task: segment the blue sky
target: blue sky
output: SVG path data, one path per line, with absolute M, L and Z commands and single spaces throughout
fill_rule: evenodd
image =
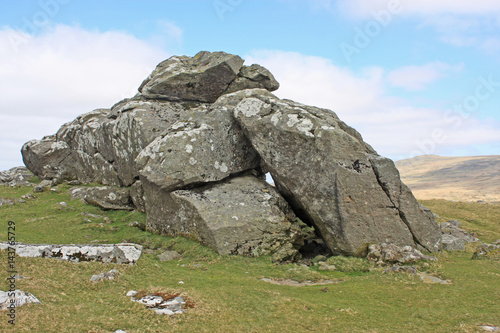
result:
M 456 155 L 500 154 L 500 1 L 440 0 L 273 0 L 85 1 L 69 0 L 3 1 L 0 16 L 0 144 L 2 150 L 0 170 L 23 164 L 19 151 L 24 142 L 54 133 L 62 124 L 96 108 L 109 107 L 121 99 L 133 96 L 141 82 L 159 62 L 175 54 L 195 55 L 200 50 L 223 51 L 240 55 L 248 64 L 258 63 L 270 69 L 281 85 L 276 96 L 331 109 L 360 133 L 382 155 L 397 159 L 423 154 Z

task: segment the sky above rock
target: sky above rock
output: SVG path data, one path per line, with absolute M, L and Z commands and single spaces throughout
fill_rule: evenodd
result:
M 73 120 L 78 115 L 99 108 L 108 108 L 121 99 L 134 96 L 140 84 L 159 62 L 173 55 L 195 55 L 199 50 L 221 51 L 240 55 L 248 64 L 257 63 L 267 67 L 281 84 L 276 96 L 333 110 L 347 123 L 358 130 L 380 154 L 396 160 L 424 154 L 454 156 L 500 154 L 500 2 L 496 0 L 471 1 L 467 0 L 416 1 L 404 0 L 174 0 L 126 1 L 26 0 L 21 1 L 3 1 L 0 16 L 0 170 L 23 164 L 20 152 L 23 142 L 55 133 L 63 123 Z

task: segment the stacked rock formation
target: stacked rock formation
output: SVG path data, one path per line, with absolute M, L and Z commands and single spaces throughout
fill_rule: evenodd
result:
M 332 111 L 277 98 L 271 92 L 280 86 L 268 70 L 258 65 L 244 66 L 241 57 L 221 52 L 200 52 L 195 57 L 175 56 L 161 63 L 142 84 L 136 96 L 119 102 L 110 109 L 99 109 L 80 116 L 72 122 L 64 125 L 55 135 L 27 142 L 22 149 L 24 163 L 37 176 L 57 182 L 76 179 L 82 182 L 96 182 L 111 186 L 130 187 L 130 195 L 136 208 L 147 213 L 147 230 L 168 235 L 186 235 L 212 247 L 219 253 L 251 255 L 272 254 L 275 260 L 295 258 L 304 242 L 297 216 L 308 225 L 313 227 L 331 251 L 348 255 L 362 255 L 371 243 L 390 243 L 400 246 L 411 246 L 430 251 L 440 250 L 441 233 L 431 213 L 420 207 L 410 191 L 401 181 L 393 162 L 378 155 L 373 148 L 364 142 L 360 134 L 340 120 Z M 276 187 L 266 184 L 264 174 L 271 173 Z

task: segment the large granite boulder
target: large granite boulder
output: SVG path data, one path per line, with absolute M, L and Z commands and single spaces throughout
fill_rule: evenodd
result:
M 177 56 L 172 57 L 158 65 L 151 75 L 143 82 L 139 89 L 143 96 L 153 99 L 165 99 L 173 101 L 186 101 L 213 102 L 227 89 L 229 85 L 236 77 L 244 62 L 240 57 L 220 52 L 215 53 L 205 52 L 200 52 L 195 57 Z
M 224 109 L 232 109 L 243 130 L 260 156 L 266 169 L 270 172 L 278 188 L 303 220 L 308 221 L 317 228 L 332 251 L 357 256 L 371 243 L 392 243 L 399 246 L 416 246 L 434 252 L 439 249 L 441 237 L 439 228 L 432 217 L 420 208 L 408 189 L 401 183 L 397 169 L 391 161 L 378 156 L 374 150 L 362 140 L 361 135 L 341 121 L 332 111 L 304 105 L 288 100 L 281 100 L 264 90 L 249 90 L 223 96 L 215 103 Z
M 213 248 L 220 254 L 234 254 L 256 256 L 271 254 L 275 260 L 284 260 L 293 258 L 298 255 L 298 250 L 303 243 L 301 230 L 292 211 L 287 203 L 275 189 L 264 181 L 251 175 L 244 175 L 214 185 L 210 185 L 188 190 L 178 190 L 168 193 L 164 191 L 164 195 L 154 200 L 147 200 L 146 205 L 148 214 L 147 229 L 157 231 L 171 236 L 184 235 L 195 239 Z M 149 199 L 158 192 L 149 192 Z
M 113 106 L 108 120 L 103 124 L 104 132 L 103 141 L 101 145 L 105 149 L 103 153 L 108 160 L 112 160 L 121 182 L 126 186 L 133 184 L 139 177 L 139 170 L 136 166 L 134 161 L 141 151 L 157 138 L 163 136 L 168 132 L 176 130 L 179 122 L 186 122 L 194 115 L 205 113 L 208 106 L 202 103 L 190 103 L 153 100 L 146 100 L 141 97 L 137 97 L 122 101 Z
M 241 57 L 221 52 L 200 52 L 195 57 L 175 56 L 161 63 L 141 85 L 136 96 L 119 102 L 110 109 L 99 109 L 77 117 L 73 122 L 63 125 L 56 135 L 28 142 L 23 146 L 22 153 L 26 166 L 36 175 L 53 183 L 75 179 L 81 182 L 125 187 L 122 201 L 110 204 L 102 199 L 99 205 L 105 209 L 134 207 L 147 214 L 147 227 L 149 231 L 170 235 L 184 235 L 200 240 L 221 254 L 272 255 L 276 261 L 298 257 L 299 250 L 315 253 L 297 223 L 296 215 L 323 240 L 325 245 L 334 253 L 363 256 L 370 245 L 384 243 L 435 251 L 441 248 L 441 233 L 431 212 L 420 206 L 410 191 L 401 181 L 393 162 L 380 156 L 364 141 L 358 132 L 341 121 L 333 111 L 305 105 L 289 100 L 282 100 L 270 93 L 280 86 L 267 69 L 258 65 L 244 66 Z M 276 187 L 271 187 L 263 182 L 265 172 L 272 174 Z
M 258 155 L 229 111 L 218 108 L 207 112 L 190 112 L 190 120 L 178 121 L 168 133 L 159 136 L 144 149 L 140 153 L 135 161 L 142 177 L 166 190 L 172 190 L 179 189 L 191 184 L 204 183 L 222 180 L 231 175 L 258 167 L 260 162 Z

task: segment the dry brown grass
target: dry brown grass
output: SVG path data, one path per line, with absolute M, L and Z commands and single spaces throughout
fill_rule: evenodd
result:
M 416 197 L 420 200 L 440 199 L 471 202 L 480 200 L 492 203 L 500 203 L 500 155 L 486 156 L 460 157 L 444 157 L 433 155 L 427 155 L 409 159 L 397 161 L 396 165 L 401 174 L 403 182 L 408 185 Z

